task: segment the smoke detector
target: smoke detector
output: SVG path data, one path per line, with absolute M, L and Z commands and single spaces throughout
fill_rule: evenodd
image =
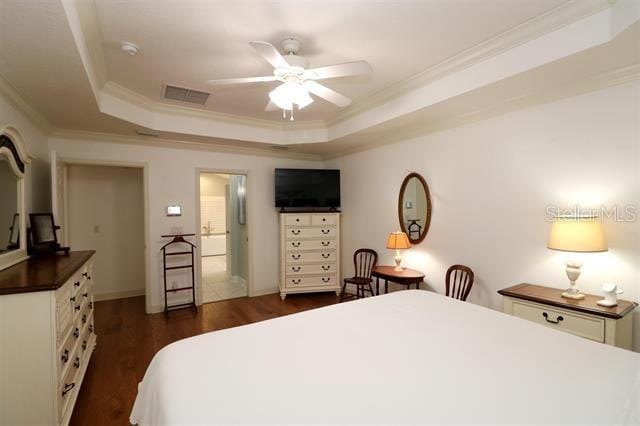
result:
M 124 41 L 125 42 L 121 42 L 120 47 L 121 52 L 125 54 L 130 56 L 134 56 L 138 54 L 140 49 L 138 46 L 132 43 Z

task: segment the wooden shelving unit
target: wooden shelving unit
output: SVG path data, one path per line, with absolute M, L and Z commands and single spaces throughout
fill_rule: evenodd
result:
M 195 234 L 177 234 L 175 235 L 162 235 L 163 238 L 171 238 L 173 239 L 161 248 L 163 256 L 163 277 L 164 285 L 165 313 L 168 317 L 170 311 L 187 308 L 193 308 L 197 313 L 197 308 L 195 298 L 195 252 L 196 246 L 183 238 L 186 237 L 195 236 Z M 177 288 L 168 288 L 167 283 L 167 270 L 191 269 L 191 285 Z M 168 302 L 168 294 L 187 290 L 191 290 L 192 296 L 192 301 L 169 306 Z M 167 257 L 172 256 L 187 256 L 189 254 L 191 258 L 191 263 L 189 264 L 174 266 L 167 266 Z M 174 245 L 180 245 L 181 249 L 187 246 L 190 250 L 170 251 L 166 249 Z

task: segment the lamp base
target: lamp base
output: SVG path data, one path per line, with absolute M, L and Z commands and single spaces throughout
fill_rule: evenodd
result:
M 561 295 L 564 298 L 566 298 L 574 300 L 580 300 L 585 298 L 585 295 L 579 292 L 575 293 L 574 293 L 566 291 L 564 292 L 562 292 Z
M 405 271 L 404 270 L 404 268 L 400 266 L 396 266 L 395 268 L 394 266 L 394 271 L 399 272 Z

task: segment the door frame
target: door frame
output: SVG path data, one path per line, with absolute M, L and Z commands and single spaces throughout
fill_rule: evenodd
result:
M 201 174 L 217 174 L 240 175 L 246 176 L 246 181 L 245 185 L 246 191 L 245 200 L 247 235 L 248 240 L 247 255 L 247 296 L 252 298 L 254 294 L 253 277 L 253 252 L 254 248 L 253 239 L 251 234 L 253 227 L 253 211 L 251 198 L 253 193 L 252 188 L 252 174 L 250 170 L 238 169 L 202 168 L 196 168 L 195 179 L 195 196 L 196 206 L 195 210 L 196 218 L 196 232 L 197 274 L 196 303 L 198 306 L 202 305 L 202 256 L 200 255 L 201 239 L 201 230 L 200 225 L 201 221 L 200 178 Z
M 149 218 L 148 163 L 144 162 L 135 162 L 117 161 L 99 160 L 88 158 L 61 156 L 55 151 L 52 151 L 52 155 L 57 155 L 57 162 L 66 165 L 120 167 L 126 167 L 142 169 L 143 179 L 143 199 L 144 243 L 144 250 L 145 292 L 145 313 L 150 314 L 155 312 L 152 305 L 150 268 L 149 253 L 150 241 Z M 67 172 L 65 166 L 64 193 L 64 207 L 65 223 L 67 220 L 67 204 L 68 192 L 67 188 L 68 182 L 66 178 Z M 68 230 L 65 236 L 68 237 Z

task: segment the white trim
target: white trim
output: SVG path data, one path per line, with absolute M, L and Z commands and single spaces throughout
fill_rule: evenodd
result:
M 138 289 L 134 290 L 115 292 L 99 294 L 98 293 L 94 294 L 94 301 L 103 301 L 135 297 L 144 296 L 145 294 L 145 289 Z
M 0 74 L 0 97 L 25 116 L 29 122 L 46 135 L 50 134 L 53 128 L 49 121 L 35 109 L 24 100 L 24 98 L 17 90 L 4 76 Z
M 273 288 L 262 289 L 253 293 L 251 297 L 255 297 L 273 294 L 279 294 L 279 290 L 278 287 L 271 287 Z

